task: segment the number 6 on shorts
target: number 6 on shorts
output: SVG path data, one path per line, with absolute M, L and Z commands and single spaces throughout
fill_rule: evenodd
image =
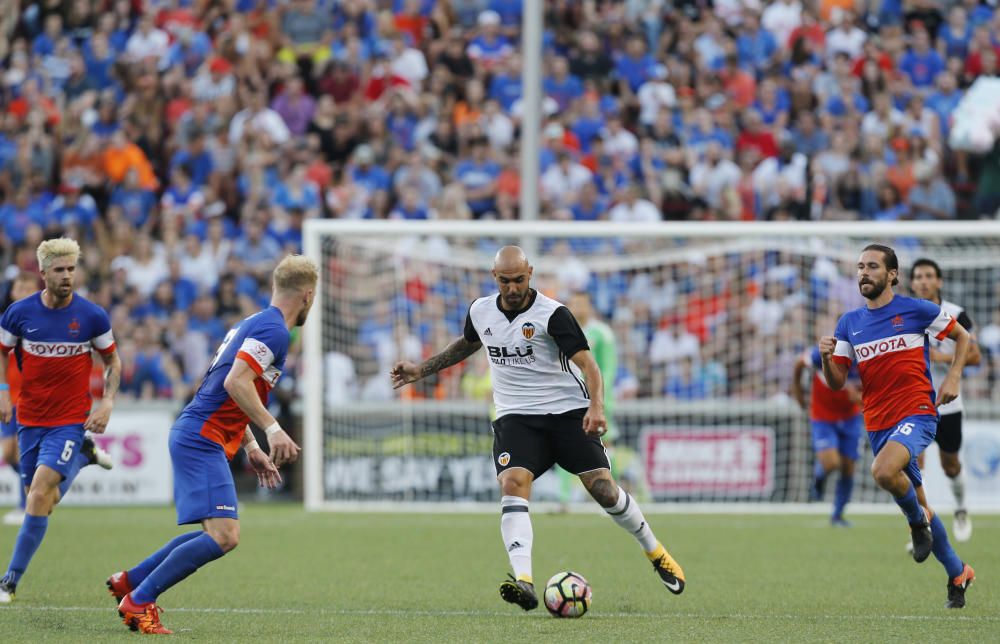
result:
M 73 449 L 76 443 L 72 440 L 66 440 L 63 451 L 60 456 L 60 460 L 64 462 L 69 462 L 73 455 Z

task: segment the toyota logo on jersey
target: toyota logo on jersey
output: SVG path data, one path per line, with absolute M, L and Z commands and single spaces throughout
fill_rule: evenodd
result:
M 535 332 L 535 328 L 533 324 L 529 322 L 527 322 L 522 325 L 521 329 L 523 337 L 529 340 L 533 337 Z

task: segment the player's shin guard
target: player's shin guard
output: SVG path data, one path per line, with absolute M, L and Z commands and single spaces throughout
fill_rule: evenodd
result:
M 144 604 L 156 601 L 161 594 L 193 573 L 202 566 L 224 555 L 223 550 L 208 533 L 202 532 L 198 536 L 175 548 L 164 559 L 131 594 L 133 601 L 138 604 Z
M 924 523 L 926 519 L 923 508 L 919 503 L 912 483 L 905 494 L 900 497 L 894 497 L 895 502 L 902 510 L 911 526 Z
M 945 527 L 939 516 L 936 513 L 930 522 L 933 539 L 932 553 L 944 567 L 950 579 L 960 575 L 963 571 L 964 565 L 950 544 Z
M 951 488 L 956 501 L 956 506 L 959 511 L 965 509 L 965 473 L 963 468 L 956 477 L 949 479 Z
M 854 485 L 854 477 L 841 474 L 840 479 L 836 483 L 833 513 L 833 518 L 837 519 L 842 518 L 843 512 L 851 497 Z
M 812 488 L 810 490 L 810 500 L 817 501 L 821 500 L 823 498 L 827 476 L 827 473 L 821 461 L 817 458 L 814 464 L 814 475 Z
M 616 523 L 634 536 L 640 544 L 645 552 L 649 553 L 655 551 L 658 545 L 656 538 L 646 522 L 641 510 L 632 497 L 619 487 L 619 493 L 618 500 L 614 506 L 604 509 Z
M 201 531 L 194 531 L 179 535 L 170 541 L 161 548 L 133 568 L 127 571 L 128 580 L 131 587 L 136 588 L 148 577 L 150 573 L 158 567 L 174 549 L 204 533 Z
M 44 538 L 48 523 L 48 516 L 35 516 L 29 514 L 25 516 L 24 522 L 19 530 L 11 560 L 4 580 L 16 584 L 27 568 L 32 558 Z
M 532 582 L 532 573 L 531 554 L 533 538 L 533 531 L 529 514 L 529 500 L 520 497 L 504 495 L 501 500 L 501 533 L 516 580 Z

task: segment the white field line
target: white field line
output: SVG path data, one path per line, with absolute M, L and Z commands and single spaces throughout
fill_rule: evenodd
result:
M 1000 615 L 904 615 L 884 614 L 862 615 L 853 614 L 835 615 L 757 614 L 729 613 L 676 613 L 665 611 L 661 613 L 641 612 L 608 612 L 594 611 L 591 616 L 601 618 L 627 618 L 725 620 L 767 621 L 772 620 L 816 620 L 864 623 L 881 621 L 972 622 L 1000 622 Z M 167 614 L 175 613 L 267 615 L 381 616 L 418 617 L 510 617 L 513 613 L 506 611 L 394 609 L 320 609 L 250 608 L 167 607 L 163 612 Z M 31 612 L 89 612 L 113 614 L 114 607 L 101 608 L 90 606 L 47 606 L 16 604 L 0 608 L 0 611 Z

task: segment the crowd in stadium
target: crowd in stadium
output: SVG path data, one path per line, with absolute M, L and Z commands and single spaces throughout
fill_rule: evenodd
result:
M 81 289 L 111 312 L 125 365 L 124 393 L 140 397 L 183 398 L 200 376 L 227 327 L 267 303 L 270 270 L 286 252 L 301 252 L 303 221 L 309 218 L 518 219 L 522 0 L 21 0 L 0 8 L 0 193 L 0 246 L 8 280 L 18 271 L 37 271 L 33 250 L 43 238 L 62 233 L 82 240 Z M 1000 205 L 1000 145 L 984 156 L 948 148 L 949 117 L 976 78 L 1000 75 L 1000 11 L 977 0 L 956 2 L 820 0 L 814 1 L 554 0 L 545 2 L 543 140 L 541 155 L 541 219 L 606 221 L 840 219 L 893 221 L 994 217 Z M 702 388 L 678 385 L 676 391 L 735 392 L 733 365 L 718 364 Z M 664 320 L 651 318 L 645 339 L 621 342 L 626 355 L 649 356 Z M 769 299 L 744 298 L 740 318 L 770 320 Z M 721 357 L 707 330 L 686 325 L 699 353 Z M 777 279 L 775 289 L 776 302 L 801 292 Z M 670 392 L 666 373 L 647 393 Z M 422 347 L 441 345 L 429 332 Z

